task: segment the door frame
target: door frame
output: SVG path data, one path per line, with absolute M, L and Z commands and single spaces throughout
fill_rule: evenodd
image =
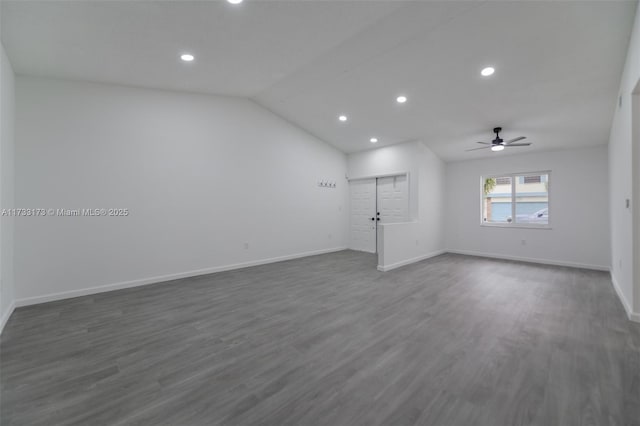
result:
M 378 208 L 377 189 L 377 179 L 380 178 L 400 176 L 406 176 L 407 184 L 407 196 L 408 212 L 409 218 L 411 218 L 410 203 L 410 173 L 407 171 L 396 172 L 370 175 L 360 176 L 353 178 L 347 176 L 347 182 L 362 180 L 371 179 L 376 179 L 376 190 L 375 194 L 376 198 L 376 213 Z M 375 254 L 379 253 L 378 252 L 378 224 L 376 220 L 376 229 L 375 233 L 376 243 L 376 250 Z M 375 214 L 374 217 L 378 217 Z
M 632 291 L 630 305 L 630 312 L 627 312 L 629 318 L 640 323 L 640 261 L 637 259 L 640 254 L 640 171 L 637 167 L 633 167 L 640 159 L 640 78 L 633 88 L 629 97 L 630 101 L 631 129 L 631 157 L 632 162 L 631 173 L 632 177 L 631 186 L 631 201 L 630 205 L 631 213 L 631 228 L 632 234 L 631 243 L 631 257 L 632 261 L 631 270 L 631 279 Z
M 398 172 L 379 174 L 368 175 L 353 177 L 347 177 L 347 181 L 350 181 L 368 179 L 390 177 L 397 176 L 406 175 L 407 179 L 408 182 L 409 180 L 410 173 L 406 171 L 400 171 Z

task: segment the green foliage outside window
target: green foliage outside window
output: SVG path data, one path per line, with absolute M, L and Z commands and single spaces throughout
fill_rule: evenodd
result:
M 484 184 L 484 194 L 485 196 L 489 194 L 495 188 L 496 184 L 496 179 L 494 178 L 486 178 Z

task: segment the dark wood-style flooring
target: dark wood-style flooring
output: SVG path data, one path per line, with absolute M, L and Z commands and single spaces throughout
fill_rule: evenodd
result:
M 318 256 L 16 309 L 2 336 L 0 351 L 0 420 L 2 425 L 332 425 L 640 425 L 640 324 L 629 322 L 605 272 L 502 261 L 447 254 L 386 273 L 377 272 L 375 256 L 351 251 Z

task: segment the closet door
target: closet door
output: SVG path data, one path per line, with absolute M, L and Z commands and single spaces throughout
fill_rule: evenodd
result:
M 376 231 L 377 227 L 376 212 L 376 178 L 356 180 L 350 182 L 351 211 L 350 224 L 350 249 L 374 253 L 376 252 Z
M 406 222 L 409 220 L 408 207 L 408 184 L 406 175 L 393 176 L 380 178 L 377 179 L 377 215 L 380 219 L 380 223 L 391 223 Z

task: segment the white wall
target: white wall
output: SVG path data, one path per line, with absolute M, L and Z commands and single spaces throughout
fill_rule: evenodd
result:
M 640 158 L 637 153 L 640 148 L 640 140 L 634 141 L 632 146 L 632 94 L 640 79 L 640 15 L 637 11 L 619 92 L 622 98 L 622 105 L 616 108 L 609 141 L 610 204 L 611 226 L 611 248 L 612 280 L 630 316 L 640 322 L 640 267 L 638 267 L 634 282 L 634 262 L 639 262 L 640 253 L 633 253 L 633 237 L 634 229 L 633 210 L 626 208 L 625 199 L 631 199 L 634 205 L 636 217 L 635 223 L 636 233 L 640 232 L 640 181 L 636 180 L 636 196 L 633 198 L 633 157 Z M 640 112 L 636 111 L 636 120 L 640 120 Z M 635 168 L 639 167 L 636 161 Z
M 592 148 L 518 155 L 499 156 L 487 159 L 448 163 L 446 173 L 446 220 L 447 250 L 454 252 L 483 255 L 609 270 L 608 196 L 607 151 L 606 146 Z M 551 229 L 532 229 L 480 226 L 481 195 L 480 190 L 480 176 L 492 174 L 541 171 L 551 170 L 549 190 L 549 203 Z
M 383 175 L 400 172 L 409 172 L 409 210 L 411 219 L 416 224 L 395 224 L 391 226 L 382 226 L 384 234 L 380 268 L 387 270 L 417 260 L 441 253 L 444 248 L 444 226 L 443 219 L 444 187 L 444 163 L 428 148 L 420 142 L 410 142 L 348 155 L 349 178 Z
M 14 73 L 3 46 L 0 45 L 1 49 L 0 56 L 0 181 L 0 208 L 4 209 L 13 207 L 14 193 L 14 106 Z M 0 333 L 13 310 L 14 300 L 13 240 L 14 234 L 14 218 L 3 215 L 0 219 Z
M 129 208 L 129 217 L 34 217 L 16 219 L 15 270 L 17 303 L 21 305 L 223 269 L 309 253 L 333 250 L 347 246 L 348 212 L 347 160 L 345 154 L 305 133 L 249 100 L 18 76 L 16 88 L 16 206 L 34 208 Z M 317 187 L 317 179 L 334 179 L 339 185 L 334 189 Z

